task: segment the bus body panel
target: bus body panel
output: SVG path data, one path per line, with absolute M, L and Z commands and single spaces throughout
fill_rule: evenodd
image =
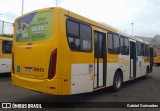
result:
M 42 79 L 36 79 L 28 78 L 16 75 L 17 74 L 12 74 L 12 84 L 18 86 L 32 90 L 40 92 L 42 92 L 50 94 L 61 95 L 61 80 L 59 79 L 50 80 L 44 79 L 40 80 Z
M 127 55 L 119 55 L 119 67 L 121 68 L 123 75 L 123 80 L 124 82 L 130 80 L 130 74 L 129 76 L 130 70 L 130 57 Z
M 71 68 L 72 70 L 71 75 L 72 73 L 71 82 L 71 94 L 84 93 L 93 91 L 93 64 L 72 64 L 72 68 Z
M 14 38 L 0 37 L 0 73 L 10 73 L 12 68 L 11 65 L 12 67 L 12 54 L 11 50 L 12 50 L 12 44 L 13 39 Z M 6 50 L 10 51 L 8 52 L 4 51 Z M 5 42 L 5 45 L 2 44 Z M 10 44 L 8 43 L 12 43 L 11 44 Z M 9 45 L 10 45 L 11 45 L 10 47 Z
M 11 65 L 12 61 L 10 57 L 10 59 L 8 58 L 9 59 L 5 58 L 0 58 L 0 73 L 7 73 L 11 72 Z
M 22 39 L 18 39 L 18 41 L 16 40 L 17 38 L 14 39 L 15 43 L 13 47 L 14 59 L 15 59 L 14 64 L 14 70 L 16 74 L 20 76 L 24 76 L 30 78 L 35 78 L 39 79 L 48 78 L 48 68 L 51 54 L 57 47 L 57 38 L 55 38 L 52 36 L 57 34 L 55 33 L 58 29 L 55 27 L 50 27 L 49 31 L 51 33 L 47 39 L 34 41 Z M 30 29 L 33 31 L 39 30 L 37 29 L 36 28 L 36 23 L 34 24 L 33 20 L 38 20 L 41 22 L 36 22 L 43 25 L 46 22 L 50 23 L 51 26 L 56 26 L 52 24 L 55 24 L 57 21 L 53 18 L 57 15 L 51 10 L 49 10 L 49 11 L 51 15 L 46 18 L 42 15 L 44 14 L 46 10 L 39 13 L 44 13 L 40 15 L 38 12 L 33 12 L 37 14 L 37 18 L 35 14 L 35 18 L 31 21 L 31 24 L 28 23 L 29 27 L 30 26 L 28 30 Z M 16 21 L 15 28 L 17 32 L 15 33 L 18 33 L 18 27 L 21 27 L 17 25 L 19 24 L 18 23 L 22 18 L 22 20 L 30 16 L 32 13 L 20 18 Z M 43 18 L 48 20 L 45 21 L 40 21 L 39 19 L 44 19 Z M 52 22 L 48 21 L 51 19 L 55 20 Z M 26 33 L 30 33 L 29 31 L 26 31 Z M 40 17 L 38 18 L 38 13 Z M 36 37 L 36 32 L 34 32 L 35 34 Z M 46 27 L 44 28 L 47 28 L 47 24 Z M 34 36 L 34 33 L 33 35 L 30 36 Z M 51 31 L 54 30 L 56 31 Z M 22 36 L 23 38 L 23 33 Z M 35 28 L 34 26 L 35 24 Z M 23 30 L 25 31 L 25 29 Z M 40 37 L 39 39 L 41 39 Z M 26 29 L 27 30 L 27 27 Z
M 61 53 L 63 53 L 69 51 L 69 47 L 65 47 L 69 45 L 68 44 L 67 41 L 63 38 L 61 37 L 66 37 L 66 33 L 65 26 L 66 28 L 65 21 L 65 12 L 67 15 L 67 11 L 56 9 L 46 9 L 36 12 L 50 11 L 53 13 L 52 20 L 53 18 L 52 27 L 52 35 L 48 39 L 40 41 L 34 42 L 16 42 L 16 38 L 15 40 L 14 38 L 15 44 L 13 47 L 14 59 L 14 67 L 15 73 L 12 74 L 13 82 L 13 84 L 19 86 L 38 91 L 58 95 L 62 95 L 60 94 L 66 95 L 70 94 L 70 89 L 71 77 L 69 71 L 70 73 L 70 61 L 68 61 L 67 57 L 71 59 L 70 54 L 68 56 Z M 57 55 L 56 66 L 60 66 L 56 68 L 56 73 L 53 79 L 49 80 L 48 76 L 49 63 L 52 52 L 56 49 L 57 51 Z M 41 84 L 44 86 L 46 85 L 46 87 L 40 87 L 41 91 L 38 87 L 33 88 L 34 84 L 34 80 L 37 81 L 42 80 L 46 78 L 46 82 L 43 81 Z M 24 81 L 26 81 L 27 84 L 28 82 L 28 86 L 24 86 L 26 85 L 20 83 Z M 44 72 L 42 71 L 43 72 L 38 71 L 38 68 L 44 68 Z M 64 41 L 64 44 L 59 43 L 60 40 Z M 19 78 L 19 82 L 15 82 L 13 81 L 18 81 L 18 77 Z M 36 68 L 37 72 L 33 70 Z M 57 90 L 59 90 L 54 92 L 55 88 Z M 25 55 L 27 55 L 27 58 L 25 58 Z M 64 70 L 61 70 L 63 66 Z M 31 70 L 31 72 L 29 68 L 33 68 Z M 20 70 L 19 72 L 19 68 L 20 66 Z M 31 46 L 27 46 L 30 45 L 31 43 Z M 62 27 L 62 29 L 59 28 Z
M 143 59 L 143 57 L 141 56 L 137 56 L 137 69 L 136 76 L 137 78 L 142 76 L 142 72 L 143 68 L 144 68 L 142 63 Z

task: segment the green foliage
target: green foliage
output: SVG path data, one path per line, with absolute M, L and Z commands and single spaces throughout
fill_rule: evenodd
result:
M 6 37 L 13 38 L 13 34 L 4 34 L 2 35 L 0 34 L 1 37 Z

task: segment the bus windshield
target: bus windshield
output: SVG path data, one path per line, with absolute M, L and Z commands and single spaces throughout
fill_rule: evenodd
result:
M 16 41 L 19 42 L 31 42 L 43 40 L 47 39 L 51 36 L 52 30 L 52 12 L 50 11 L 46 12 L 45 11 L 41 12 L 35 12 L 18 19 L 16 22 Z

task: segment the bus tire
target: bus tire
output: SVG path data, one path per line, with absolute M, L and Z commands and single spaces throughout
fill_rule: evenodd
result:
M 112 88 L 114 92 L 115 90 L 115 92 L 120 90 L 122 86 L 123 80 L 123 79 L 122 75 L 120 71 L 116 71 L 113 81 L 113 85 Z

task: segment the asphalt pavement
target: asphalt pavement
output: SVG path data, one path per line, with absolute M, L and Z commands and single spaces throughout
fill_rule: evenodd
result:
M 127 82 L 123 84 L 123 88 L 118 92 L 113 92 L 110 87 L 90 93 L 73 95 L 67 96 L 58 96 L 41 93 L 28 90 L 23 88 L 17 87 L 12 85 L 11 82 L 10 74 L 4 74 L 0 75 L 0 102 L 160 102 L 160 67 L 156 66 L 154 66 L 154 70 L 153 71 L 147 79 L 141 78 L 128 82 Z M 89 111 L 91 110 L 95 111 L 100 110 L 109 111 L 113 111 L 117 110 L 122 111 L 129 111 L 138 110 L 140 109 L 135 108 L 134 109 L 130 108 L 120 109 L 114 108 L 110 108 L 106 110 L 106 108 L 89 108 L 91 109 L 85 108 L 68 108 L 64 110 L 70 110 L 68 111 L 74 110 L 78 111 L 85 110 Z M 56 110 L 60 111 L 65 109 L 62 108 L 57 108 L 59 109 L 54 108 L 52 110 Z M 151 110 L 160 111 L 160 108 L 155 108 Z M 146 109 L 141 109 L 147 111 L 151 111 L 150 107 Z M 43 111 L 46 110 L 50 110 L 52 109 L 43 109 Z M 37 110 L 35 109 L 29 109 L 32 110 Z

